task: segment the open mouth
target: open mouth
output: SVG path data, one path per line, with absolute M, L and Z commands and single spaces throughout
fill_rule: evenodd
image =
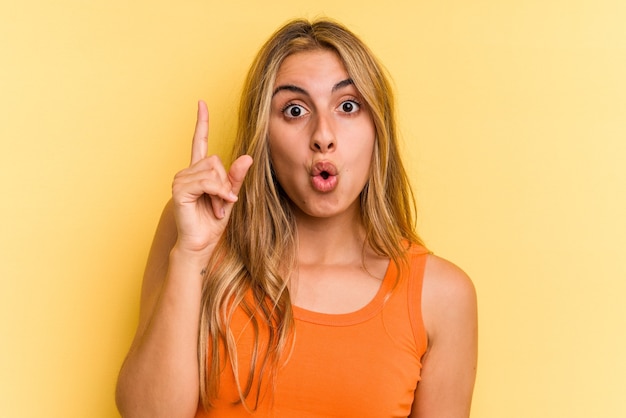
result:
M 335 166 L 331 163 L 326 161 L 321 161 L 314 164 L 311 169 L 311 175 L 316 176 L 320 176 L 324 179 L 328 179 L 330 177 L 337 175 L 337 170 Z
M 332 163 L 325 161 L 321 161 L 314 164 L 311 171 L 311 181 L 314 188 L 321 192 L 330 192 L 336 188 L 338 181 L 338 170 Z

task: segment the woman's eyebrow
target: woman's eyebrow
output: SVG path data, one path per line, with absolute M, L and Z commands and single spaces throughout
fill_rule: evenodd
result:
M 292 92 L 299 93 L 309 96 L 308 92 L 302 88 L 295 85 L 288 84 L 290 85 L 283 85 L 276 87 L 272 95 L 273 98 L 279 92 L 284 90 Z
M 310 96 L 308 92 L 304 89 L 298 86 L 291 84 L 287 84 L 285 85 L 281 85 L 275 88 L 273 92 L 272 97 L 274 97 L 279 92 L 284 90 L 297 93 L 303 94 L 307 96 Z M 336 83 L 333 87 L 331 91 L 334 92 L 345 87 L 351 85 L 355 85 L 352 79 L 349 78 Z
M 353 79 L 349 78 L 339 82 L 332 88 L 332 92 L 334 92 L 340 89 L 350 85 L 354 85 Z

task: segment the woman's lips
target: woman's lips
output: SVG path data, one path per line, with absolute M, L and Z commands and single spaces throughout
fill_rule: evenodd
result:
M 324 161 L 313 164 L 311 171 L 311 183 L 314 189 L 320 192 L 329 192 L 335 189 L 338 181 L 337 176 L 337 169 L 332 163 Z

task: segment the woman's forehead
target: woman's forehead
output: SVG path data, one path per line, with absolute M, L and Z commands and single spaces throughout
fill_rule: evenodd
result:
M 312 89 L 330 92 L 334 92 L 339 87 L 344 87 L 353 84 L 344 64 L 336 52 L 327 50 L 312 50 L 314 51 L 299 52 L 291 55 L 284 59 L 278 70 L 275 81 L 273 94 L 285 89 L 289 90 L 300 89 L 308 91 Z
M 332 72 L 347 74 L 347 69 L 337 53 L 333 51 L 325 49 L 316 49 L 316 50 L 297 52 L 286 57 L 282 62 L 277 71 L 277 79 L 281 78 L 292 77 L 312 72 L 319 74 L 324 74 Z

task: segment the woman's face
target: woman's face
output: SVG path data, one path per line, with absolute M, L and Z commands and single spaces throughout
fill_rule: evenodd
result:
M 353 215 L 359 211 L 359 195 L 368 180 L 371 160 L 375 142 L 375 129 L 370 112 L 349 76 L 342 62 L 336 53 L 326 49 L 292 54 L 284 60 L 278 71 L 272 100 L 269 127 L 269 143 L 273 167 L 278 181 L 297 209 L 295 215 L 327 218 L 343 214 Z

